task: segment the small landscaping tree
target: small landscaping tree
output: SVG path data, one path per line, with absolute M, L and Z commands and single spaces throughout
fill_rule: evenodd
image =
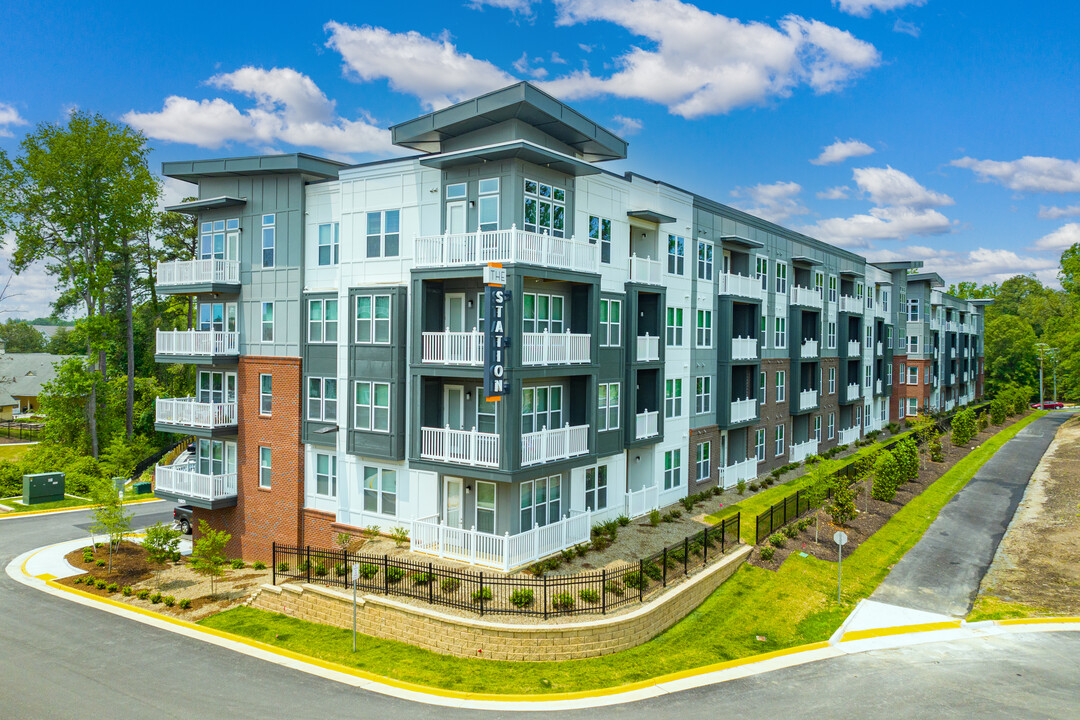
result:
M 952 423 L 952 441 L 955 446 L 964 446 L 972 440 L 977 432 L 977 425 L 974 411 L 970 408 L 966 408 L 955 414 Z
M 829 485 L 832 495 L 831 500 L 825 508 L 835 525 L 842 526 L 856 517 L 858 512 L 855 506 L 855 493 L 854 486 L 849 484 L 846 478 L 837 473 L 829 478 Z
M 339 532 L 335 538 L 335 543 L 344 553 L 352 541 L 352 536 L 344 532 Z
M 917 446 L 912 438 L 908 438 L 898 444 L 893 452 L 895 458 L 897 462 L 899 474 L 899 483 L 915 480 L 918 476 L 919 464 L 919 455 Z
M 814 508 L 815 520 L 815 542 L 817 542 L 819 534 L 821 515 L 823 508 L 828 497 L 829 477 L 837 471 L 839 463 L 835 460 L 827 459 L 814 465 L 808 473 L 811 479 L 810 483 L 804 491 L 810 508 Z
M 928 444 L 928 448 L 931 461 L 936 462 L 944 462 L 944 450 L 940 434 L 934 434 Z
M 893 451 L 883 451 L 879 455 L 875 464 L 873 483 L 872 496 L 879 501 L 889 502 L 894 499 L 897 488 L 901 481 L 901 474 L 900 465 Z
M 232 535 L 221 531 L 215 530 L 204 520 L 200 518 L 199 525 L 200 538 L 195 541 L 192 555 L 193 567 L 199 574 L 209 577 L 211 581 L 211 596 L 216 594 L 216 579 L 223 574 L 226 561 L 225 548 Z
M 146 550 L 150 560 L 157 563 L 164 563 L 172 558 L 174 553 L 178 551 L 181 534 L 180 530 L 175 529 L 170 525 L 166 525 L 160 521 L 146 528 L 146 536 L 143 542 L 143 546 Z
M 90 486 L 90 498 L 94 503 L 91 532 L 107 534 L 109 541 L 109 549 L 108 572 L 111 576 L 111 562 L 114 549 L 117 549 L 125 534 L 131 531 L 131 520 L 134 514 L 125 510 L 123 499 L 113 481 L 107 478 L 94 479 Z
M 1026 386 L 1016 387 L 1013 396 L 1013 414 L 1019 415 L 1027 411 L 1029 402 L 1033 394 L 1032 389 Z

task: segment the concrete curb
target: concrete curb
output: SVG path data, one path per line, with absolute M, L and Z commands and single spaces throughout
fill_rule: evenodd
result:
M 31 511 L 0 514 L 0 521 L 7 520 L 11 520 L 28 517 L 33 517 L 48 514 L 57 514 L 77 512 L 88 510 L 95 507 L 91 504 L 81 506 L 37 511 Z M 159 498 L 154 497 L 149 499 L 126 501 L 125 505 L 147 504 L 155 502 L 168 502 Z

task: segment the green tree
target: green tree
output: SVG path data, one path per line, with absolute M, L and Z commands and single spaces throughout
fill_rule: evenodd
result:
M 848 483 L 847 479 L 839 474 L 835 474 L 829 478 L 829 486 L 832 496 L 831 500 L 825 508 L 835 525 L 842 526 L 857 516 L 858 512 L 855 506 L 855 493 L 854 486 Z
M 85 343 L 80 341 L 75 335 L 71 328 L 60 326 L 47 343 L 45 351 L 52 354 L 61 355 L 74 355 L 85 351 Z
M 200 537 L 195 541 L 192 555 L 193 567 L 199 574 L 209 577 L 211 581 L 211 596 L 216 594 L 215 583 L 217 578 L 223 574 L 226 561 L 225 548 L 232 536 L 224 531 L 215 530 L 203 519 L 199 519 L 199 531 Z
M 992 399 L 990 406 L 989 413 L 991 421 L 994 425 L 1000 425 L 1004 423 L 1007 417 L 1008 409 L 1005 399 L 1000 393 Z
M 42 441 L 76 449 L 82 453 L 90 451 L 88 443 L 89 402 L 93 387 L 93 380 L 86 367 L 86 358 L 74 357 L 55 364 L 57 373 L 54 379 L 44 384 L 39 400 L 41 410 L 47 418 L 43 432 Z
M 1036 337 L 1034 330 L 1028 321 L 1022 318 L 1013 316 L 997 316 L 987 321 L 985 331 L 985 342 L 986 362 L 985 367 L 986 389 L 991 396 L 1007 384 L 1027 385 L 1037 382 L 1038 372 L 1035 349 Z
M 893 452 L 895 458 L 897 463 L 900 483 L 906 482 L 914 480 L 918 477 L 919 465 L 919 454 L 917 445 L 914 439 L 909 437 L 897 444 Z
M 872 496 L 879 501 L 890 502 L 894 499 L 898 487 L 900 483 L 900 466 L 894 453 L 887 450 L 880 453 L 875 461 L 872 491 Z
M 0 340 L 4 341 L 6 353 L 36 353 L 45 352 L 45 340 L 42 334 L 25 321 L 10 319 L 0 326 Z
M 118 547 L 125 534 L 131 531 L 131 520 L 135 513 L 126 510 L 122 496 L 111 478 L 100 478 L 93 481 L 90 486 L 90 498 L 94 504 L 92 514 L 93 522 L 91 526 L 91 532 L 106 534 L 109 538 L 109 557 L 108 572 L 111 576 L 111 562 L 114 549 Z
M 977 433 L 977 423 L 974 411 L 970 408 L 966 408 L 956 413 L 952 420 L 952 426 L 951 435 L 953 444 L 957 446 L 964 446 L 974 438 Z
M 164 563 L 169 560 L 178 549 L 181 536 L 181 531 L 159 521 L 146 528 L 146 535 L 143 541 L 143 545 L 151 561 L 158 563 Z

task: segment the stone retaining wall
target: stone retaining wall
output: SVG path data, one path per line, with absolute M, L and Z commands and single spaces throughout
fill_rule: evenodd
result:
M 521 661 L 553 661 L 594 657 L 609 654 L 642 644 L 669 628 L 696 608 L 746 561 L 752 546 L 742 545 L 722 560 L 629 613 L 576 622 L 581 616 L 560 624 L 510 624 L 456 616 L 379 595 L 360 595 L 357 605 L 357 630 L 368 635 L 406 642 L 432 651 L 455 656 Z M 310 584 L 280 586 L 264 585 L 250 603 L 251 607 L 284 614 L 308 621 L 345 628 L 352 628 L 352 593 Z

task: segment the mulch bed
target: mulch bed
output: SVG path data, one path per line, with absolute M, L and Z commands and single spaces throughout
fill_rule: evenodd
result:
M 96 560 L 102 560 L 109 563 L 109 550 L 108 543 L 99 543 L 101 547 L 95 550 L 94 561 L 87 563 L 83 561 L 83 549 L 79 548 L 67 554 L 64 559 L 73 567 L 84 569 L 90 577 L 116 583 L 120 587 L 131 586 L 140 581 L 149 579 L 154 571 L 165 569 L 168 565 L 151 562 L 143 545 L 124 540 L 112 554 L 112 571 L 110 575 L 108 564 L 104 567 L 97 567 Z M 103 589 L 98 591 L 92 584 L 85 584 L 85 575 L 60 579 L 56 582 L 102 596 L 109 596 L 113 594 Z M 84 584 L 74 584 L 75 577 L 84 577 Z
M 774 548 L 773 558 L 769 561 L 762 560 L 761 549 L 769 544 L 767 540 L 756 548 L 748 559 L 749 564 L 776 571 L 790 554 L 803 552 L 820 559 L 836 563 L 838 559 L 838 547 L 832 539 L 836 529 L 842 529 L 848 536 L 843 555 L 848 556 L 863 542 L 876 532 L 909 501 L 920 494 L 943 475 L 974 448 L 998 432 L 1024 418 L 1026 414 L 1009 419 L 1001 426 L 990 425 L 987 430 L 981 431 L 966 447 L 957 447 L 952 444 L 948 434 L 941 436 L 945 459 L 939 463 L 930 461 L 927 446 L 919 446 L 920 466 L 917 479 L 900 486 L 894 499 L 889 502 L 876 500 L 870 494 L 871 478 L 856 484 L 855 504 L 859 512 L 857 517 L 841 528 L 834 527 L 828 515 L 821 510 L 818 528 L 818 540 L 815 542 L 815 522 L 798 532 L 793 539 L 785 536 L 786 544 L 781 548 Z M 814 513 L 808 513 L 804 518 L 814 518 Z

